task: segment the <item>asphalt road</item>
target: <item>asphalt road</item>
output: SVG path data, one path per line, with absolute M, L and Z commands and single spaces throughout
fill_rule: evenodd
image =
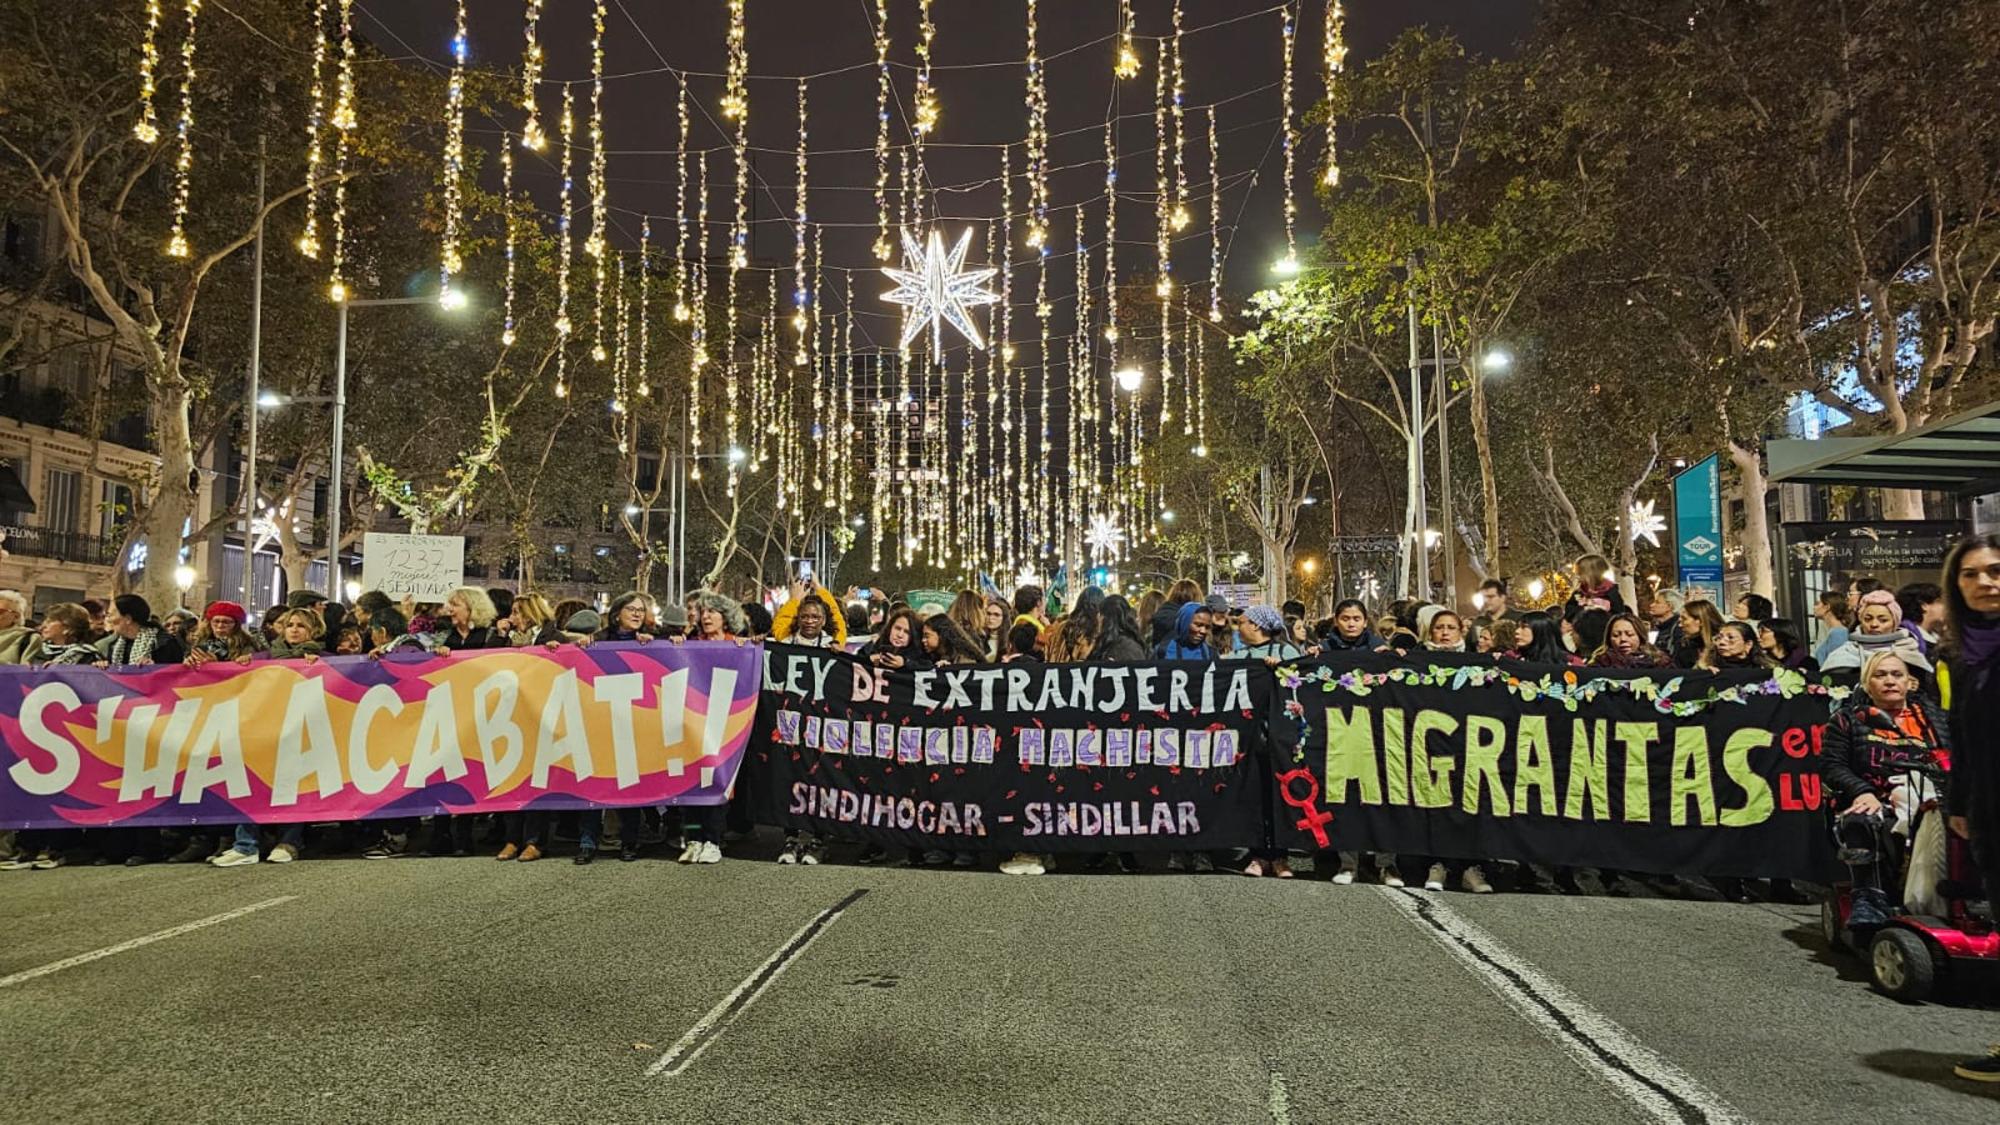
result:
M 2000 1091 L 1951 1078 L 1949 1063 L 2000 1036 L 2000 1010 L 1977 1004 L 1904 1007 L 1870 992 L 1856 963 L 1823 950 L 1814 909 L 1637 898 L 1439 895 L 1232 876 L 1067 874 L 1021 879 L 983 871 L 784 867 L 742 858 L 694 869 L 651 858 L 634 863 L 500 865 L 484 859 L 324 860 L 227 870 L 163 866 L 0 873 L 0 1116 L 9 1121 L 298 1121 L 1275 1122 L 2000 1121 Z

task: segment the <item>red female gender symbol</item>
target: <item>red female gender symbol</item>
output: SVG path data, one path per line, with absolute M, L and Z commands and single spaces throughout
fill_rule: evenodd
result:
M 1300 767 L 1277 776 L 1283 801 L 1304 813 L 1295 826 L 1313 834 L 1319 847 L 1324 850 L 1332 846 L 1323 825 L 1332 822 L 1333 815 L 1319 808 L 1320 787 L 1317 780 L 1308 769 Z M 1302 779 L 1307 784 L 1304 795 L 1295 794 L 1290 783 Z

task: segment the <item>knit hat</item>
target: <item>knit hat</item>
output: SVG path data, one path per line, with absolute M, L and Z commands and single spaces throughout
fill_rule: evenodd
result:
M 1861 608 L 1872 605 L 1882 606 L 1888 610 L 1892 617 L 1892 626 L 1901 624 L 1903 617 L 1902 609 L 1893 592 L 1886 589 L 1877 589 L 1861 596 L 1854 610 L 1858 616 Z
M 247 614 L 244 608 L 238 603 L 227 601 L 215 601 L 208 605 L 203 614 L 203 619 L 207 620 L 219 617 L 226 617 L 231 619 L 239 625 L 243 625 L 247 620 Z
M 1220 595 L 1210 595 L 1203 604 L 1203 608 L 1207 610 L 1211 615 L 1221 615 L 1226 616 L 1232 612 L 1232 607 L 1228 600 Z
M 1430 627 L 1435 617 L 1445 612 L 1445 607 L 1435 604 L 1426 604 L 1419 609 L 1416 614 L 1417 627 L 1416 634 L 1420 639 L 1428 640 L 1430 632 Z
M 670 603 L 661 605 L 658 617 L 660 626 L 664 629 L 680 629 L 685 630 L 688 626 L 688 618 L 684 607 L 677 603 Z
M 1251 606 L 1244 611 L 1244 618 L 1267 636 L 1282 638 L 1287 632 L 1283 615 L 1276 609 L 1267 605 L 1258 604 Z
M 575 612 L 564 625 L 564 632 L 594 634 L 602 628 L 602 619 L 596 611 L 586 609 Z

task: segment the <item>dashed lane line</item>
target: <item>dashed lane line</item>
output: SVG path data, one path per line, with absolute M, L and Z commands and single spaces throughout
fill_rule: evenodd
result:
M 0 989 L 12 987 L 43 977 L 239 918 L 246 915 L 295 900 L 298 896 L 286 895 L 245 906 L 26 970 L 0 978 Z
M 1686 1125 L 1739 1125 L 1749 1120 L 1722 1098 L 1529 963 L 1513 955 L 1504 944 L 1430 894 L 1404 889 L 1376 888 L 1407 918 L 1476 974 L 1492 990 L 1585 1068 L 1657 1121 Z

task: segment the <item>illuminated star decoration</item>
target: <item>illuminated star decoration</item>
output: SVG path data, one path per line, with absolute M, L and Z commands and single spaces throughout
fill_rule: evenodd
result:
M 1116 561 L 1125 538 L 1124 533 L 1108 515 L 1099 514 L 1092 516 L 1084 538 L 1086 544 L 1091 548 L 1093 561 Z
M 1655 548 L 1660 546 L 1659 535 L 1666 531 L 1666 518 L 1655 511 L 1655 502 L 1650 500 L 1633 503 L 1628 514 L 1632 539 L 1635 543 L 1642 538 Z
M 968 227 L 948 256 L 944 250 L 941 234 L 934 230 L 929 233 L 926 245 L 920 246 L 909 231 L 902 234 L 906 269 L 883 267 L 881 271 L 900 286 L 884 295 L 884 300 L 909 307 L 900 345 L 905 347 L 928 326 L 932 332 L 934 353 L 942 352 L 942 321 L 948 321 L 976 348 L 985 349 L 984 340 L 968 313 L 968 306 L 996 303 L 1000 297 L 984 285 L 998 272 L 993 268 L 962 270 L 972 232 Z

